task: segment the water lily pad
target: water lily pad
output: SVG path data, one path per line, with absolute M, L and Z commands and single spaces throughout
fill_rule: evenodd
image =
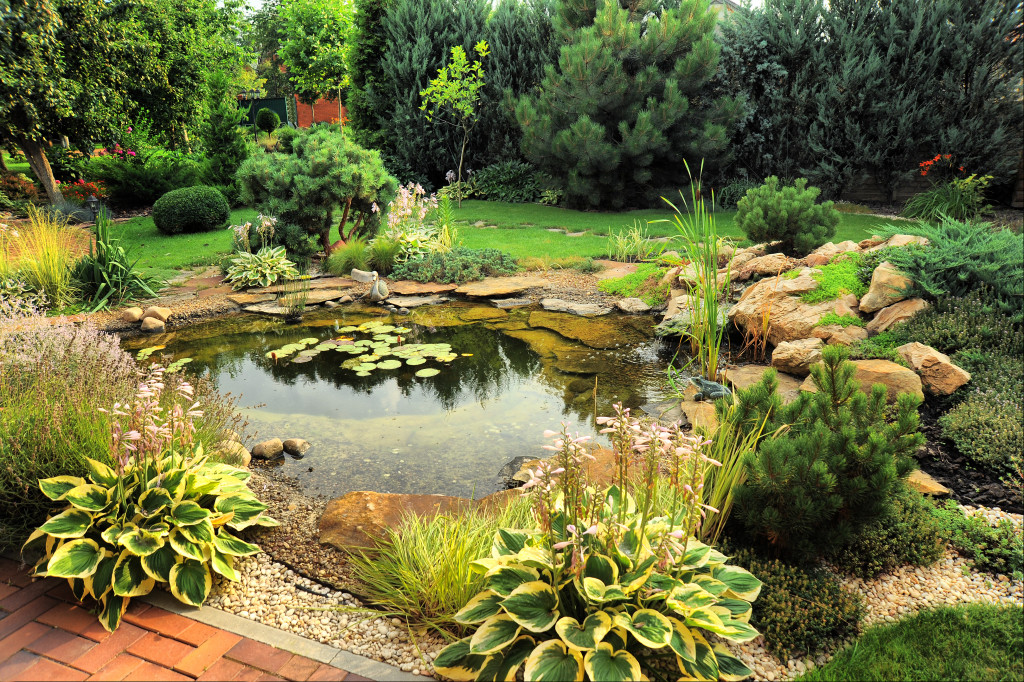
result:
M 411 329 L 403 326 L 399 326 L 394 329 L 395 334 L 396 333 L 407 333 L 413 330 L 411 330 Z
M 384 324 L 375 328 L 374 331 L 377 333 L 385 333 L 393 331 L 395 327 L 391 325 Z
M 358 366 L 362 364 L 362 360 L 358 358 L 350 358 L 341 363 L 341 368 L 346 369 L 353 369 Z
M 360 371 L 355 373 L 355 375 L 360 377 L 364 377 L 371 376 L 371 372 L 369 371 Z
M 324 351 L 332 349 L 336 347 L 335 343 L 331 341 L 327 341 L 315 346 L 315 350 Z
M 413 366 L 425 364 L 426 360 L 422 357 L 411 357 L 406 360 L 406 365 Z
M 440 373 L 440 370 L 433 368 L 423 368 L 425 369 L 418 370 L 415 374 L 416 376 L 425 378 L 434 376 Z
M 301 339 L 298 343 L 305 345 L 309 345 L 319 343 L 320 340 L 316 338 L 311 337 L 307 338 Z
M 299 356 L 292 360 L 292 363 L 300 364 L 310 362 L 313 358 L 309 356 Z
M 345 326 L 338 329 L 339 332 L 343 333 L 356 331 L 358 327 L 352 326 Z
M 373 363 L 369 362 L 364 362 L 354 367 L 355 370 L 361 372 L 368 372 L 376 369 L 377 365 Z
M 373 345 L 373 341 L 369 339 L 363 339 L 355 342 L 355 345 L 362 346 L 369 346 Z
M 380 359 L 380 356 L 376 354 L 366 354 L 359 357 L 360 360 L 366 363 L 371 363 L 375 362 Z
M 389 370 L 398 368 L 402 365 L 401 361 L 391 359 L 382 361 L 377 364 L 378 369 L 382 369 Z
M 320 351 L 313 349 L 307 349 L 309 350 L 304 350 L 299 353 L 299 356 L 314 357 L 320 353 Z

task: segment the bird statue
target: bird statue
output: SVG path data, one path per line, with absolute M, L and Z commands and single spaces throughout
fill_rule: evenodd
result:
M 372 282 L 369 294 L 370 300 L 374 302 L 380 302 L 386 299 L 389 295 L 389 291 L 384 281 L 380 279 L 377 271 L 372 271 Z

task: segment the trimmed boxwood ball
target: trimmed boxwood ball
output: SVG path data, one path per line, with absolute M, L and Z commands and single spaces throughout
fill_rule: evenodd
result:
M 282 124 L 279 115 L 268 108 L 261 108 L 257 113 L 255 121 L 257 128 L 269 134 Z
M 166 234 L 173 234 L 210 231 L 224 227 L 229 220 L 230 210 L 227 200 L 222 193 L 213 187 L 203 186 L 194 186 L 170 191 L 158 199 L 154 205 L 152 217 L 158 230 Z

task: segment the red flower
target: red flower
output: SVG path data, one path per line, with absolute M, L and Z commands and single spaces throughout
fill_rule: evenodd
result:
M 960 172 L 964 172 L 964 167 L 962 166 L 960 166 L 959 169 Z

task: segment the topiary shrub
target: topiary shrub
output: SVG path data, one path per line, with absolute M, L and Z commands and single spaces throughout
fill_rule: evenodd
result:
M 899 394 L 893 421 L 887 420 L 886 389 L 877 383 L 867 396 L 854 379 L 855 365 L 847 360 L 847 349 L 829 345 L 822 350 L 822 362 L 810 368 L 817 391 L 784 406 L 777 394 L 777 376 L 770 369 L 758 384 L 737 392 L 737 417 L 747 431 L 764 425 L 762 433 L 779 435 L 763 439 L 756 451 L 745 456 L 746 482 L 736 490 L 735 508 L 750 535 L 777 555 L 783 554 L 795 561 L 809 561 L 851 543 L 864 527 L 879 520 L 887 511 L 902 481 L 913 468 L 912 454 L 925 440 L 918 430 L 918 396 Z M 716 407 L 721 415 L 727 405 L 723 398 Z
M 269 135 L 280 126 L 281 122 L 279 115 L 268 108 L 261 108 L 256 115 L 255 123 L 258 128 Z
M 834 235 L 841 214 L 833 208 L 833 202 L 815 203 L 821 189 L 807 186 L 807 179 L 799 178 L 790 186 L 780 185 L 780 179 L 770 175 L 760 187 L 749 190 L 737 203 L 736 225 L 754 242 L 780 242 L 779 249 L 788 254 L 806 254 L 829 240 Z
M 215 188 L 201 185 L 173 190 L 160 197 L 153 206 L 153 220 L 158 230 L 165 234 L 191 233 L 216 230 L 225 227 L 230 215 L 230 209 L 227 201 L 223 194 Z

